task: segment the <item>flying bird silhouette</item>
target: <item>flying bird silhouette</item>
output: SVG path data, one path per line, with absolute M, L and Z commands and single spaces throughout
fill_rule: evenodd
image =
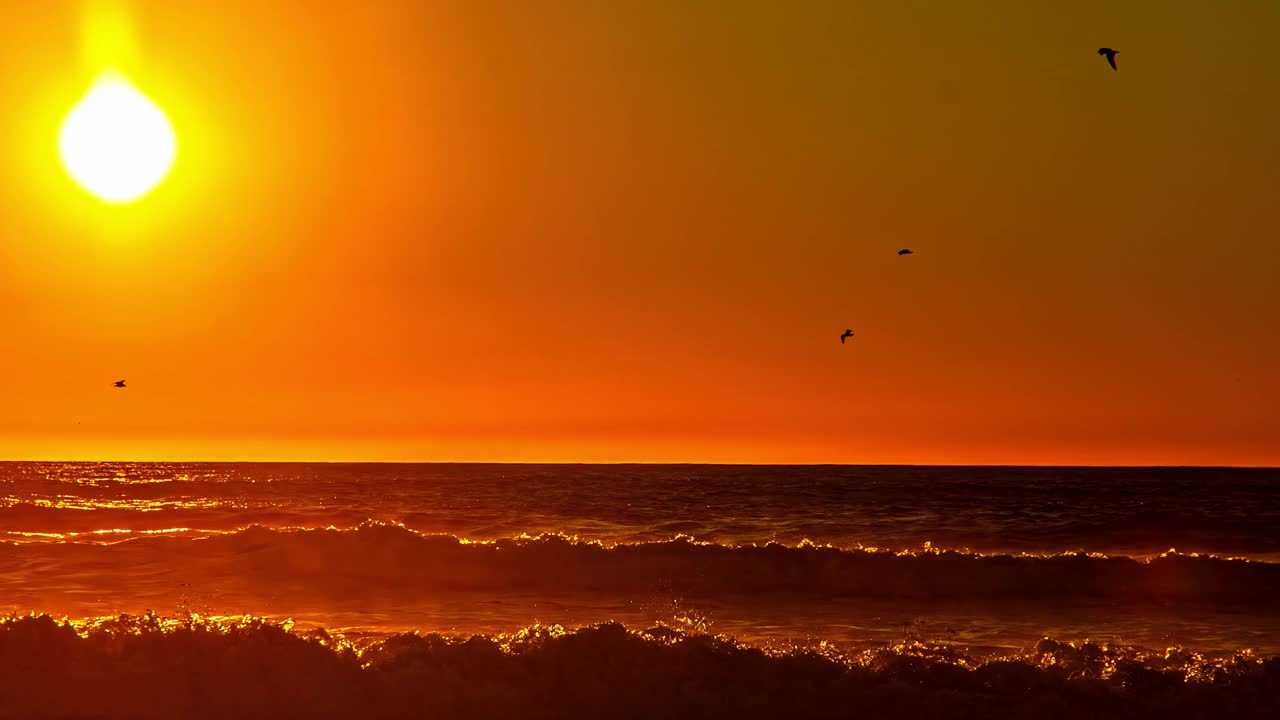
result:
M 846 331 L 840 336 L 840 340 L 843 345 L 846 342 L 847 338 L 852 337 L 854 334 L 851 329 L 846 329 Z
M 118 388 L 125 388 L 127 387 L 125 379 L 124 380 L 116 381 L 113 385 L 113 387 Z
M 914 254 L 912 250 L 904 248 L 896 252 L 900 256 Z
M 1098 50 L 1098 54 L 1105 56 L 1113 70 L 1118 70 L 1115 57 L 1119 51 L 1104 47 Z

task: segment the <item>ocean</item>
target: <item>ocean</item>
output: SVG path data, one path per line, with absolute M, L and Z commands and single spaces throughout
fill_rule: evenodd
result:
M 153 716 L 113 685 L 139 681 L 130 672 L 172 673 L 199 660 L 254 687 L 300 662 L 314 674 L 336 673 L 337 698 L 286 697 L 298 714 L 342 709 L 358 695 L 368 716 L 396 716 L 417 700 L 366 684 L 414 658 L 415 688 L 433 687 L 443 716 L 560 716 L 593 716 L 596 698 L 600 687 L 569 689 L 535 707 L 525 695 L 573 670 L 583 678 L 655 661 L 686 668 L 609 716 L 698 716 L 689 681 L 736 674 L 733 713 L 774 712 L 788 692 L 836 693 L 815 708 L 855 698 L 885 673 L 923 685 L 899 710 L 939 692 L 994 699 L 1006 716 L 1107 716 L 1107 699 L 1075 708 L 1063 687 L 1091 681 L 1118 693 L 1148 683 L 1151 703 L 1177 703 L 1180 711 L 1238 701 L 1249 712 L 1280 708 L 1280 471 L 1273 469 L 616 465 L 68 463 L 4 463 L 0 465 L 0 608 L 11 615 L 0 630 L 0 672 L 44 658 L 49 697 L 34 699 L 44 685 L 0 692 L 53 713 Z M 155 707 L 188 716 L 235 710 L 185 675 L 190 689 Z M 92 682 L 116 704 L 63 706 L 54 681 L 84 683 L 84 667 L 99 668 Z M 469 668 L 485 676 L 462 698 L 439 679 Z M 747 702 L 763 661 L 780 687 L 769 697 Z M 934 714 L 978 708 L 974 717 L 1000 715 L 989 706 L 958 699 Z M 281 698 L 247 691 L 241 710 L 272 707 Z M 1215 688 L 1244 694 L 1188 700 L 1175 694 Z M 69 642 L 83 655 L 74 666 L 52 649 Z M 527 676 L 508 677 L 505 663 L 521 663 Z M 502 684 L 508 694 L 468 694 Z M 1141 716 L 1132 706 L 1114 707 L 1119 716 Z

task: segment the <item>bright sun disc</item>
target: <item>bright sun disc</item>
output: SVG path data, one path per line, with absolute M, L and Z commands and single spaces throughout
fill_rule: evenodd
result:
M 173 128 L 163 111 L 122 76 L 109 74 L 99 79 L 65 118 L 59 136 L 59 152 L 63 165 L 74 180 L 95 196 L 112 203 L 126 203 L 139 199 L 161 182 L 169 172 L 176 158 L 177 142 Z

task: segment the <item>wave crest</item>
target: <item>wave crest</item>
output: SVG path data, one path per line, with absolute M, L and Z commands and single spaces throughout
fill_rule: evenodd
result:
M 632 592 L 652 590 L 657 585 L 693 595 L 784 593 L 889 598 L 1015 597 L 1025 599 L 1091 597 L 1133 600 L 1192 599 L 1217 602 L 1269 600 L 1280 590 L 1280 564 L 1169 552 L 1151 559 L 1085 554 L 1033 555 L 990 555 L 929 548 L 906 552 L 800 545 L 726 546 L 679 537 L 668 541 L 610 545 L 558 535 L 542 535 L 478 542 L 447 535 L 423 535 L 396 525 L 368 522 L 353 530 L 279 530 L 257 527 L 200 541 L 181 541 L 249 567 L 293 577 L 319 572 L 329 577 L 357 577 L 409 591 L 485 591 Z M 132 543 L 162 543 L 162 538 L 139 538 Z
M 401 597 L 454 591 L 634 594 L 658 589 L 695 596 L 788 594 L 826 597 L 986 599 L 1010 598 L 1043 602 L 1072 598 L 1096 598 L 1134 602 L 1171 601 L 1269 604 L 1280 588 L 1280 564 L 1169 552 L 1151 559 L 1085 554 L 1033 555 L 993 555 L 929 548 L 906 552 L 800 545 L 726 546 L 679 537 L 668 541 L 610 545 L 558 535 L 523 536 L 495 541 L 472 541 L 449 535 L 424 535 L 394 524 L 368 523 L 352 529 L 273 529 L 259 526 L 210 536 L 130 536 L 124 541 L 100 543 L 0 543 L 0 572 L 31 587 L 56 584 L 62 578 L 110 577 L 122 569 L 135 574 L 150 567 L 158 577 L 172 567 L 206 580 L 221 578 L 250 585 L 286 585 L 318 592 L 351 592 L 355 587 Z

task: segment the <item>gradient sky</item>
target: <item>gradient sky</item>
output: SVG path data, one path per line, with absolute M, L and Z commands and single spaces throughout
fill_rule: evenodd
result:
M 0 12 L 0 298 L 1 458 L 841 462 L 1280 465 L 1280 5 L 1272 0 L 1109 2 L 940 2 L 916 0 L 825 2 L 295 2 L 115 2 L 135 41 L 119 65 L 171 115 L 182 147 L 168 183 L 136 206 L 108 207 L 74 187 L 56 162 L 57 125 L 99 71 L 102 50 L 86 52 L 85 24 L 102 3 L 7 3 Z M 1119 73 L 1095 53 L 1099 46 L 1119 48 Z

